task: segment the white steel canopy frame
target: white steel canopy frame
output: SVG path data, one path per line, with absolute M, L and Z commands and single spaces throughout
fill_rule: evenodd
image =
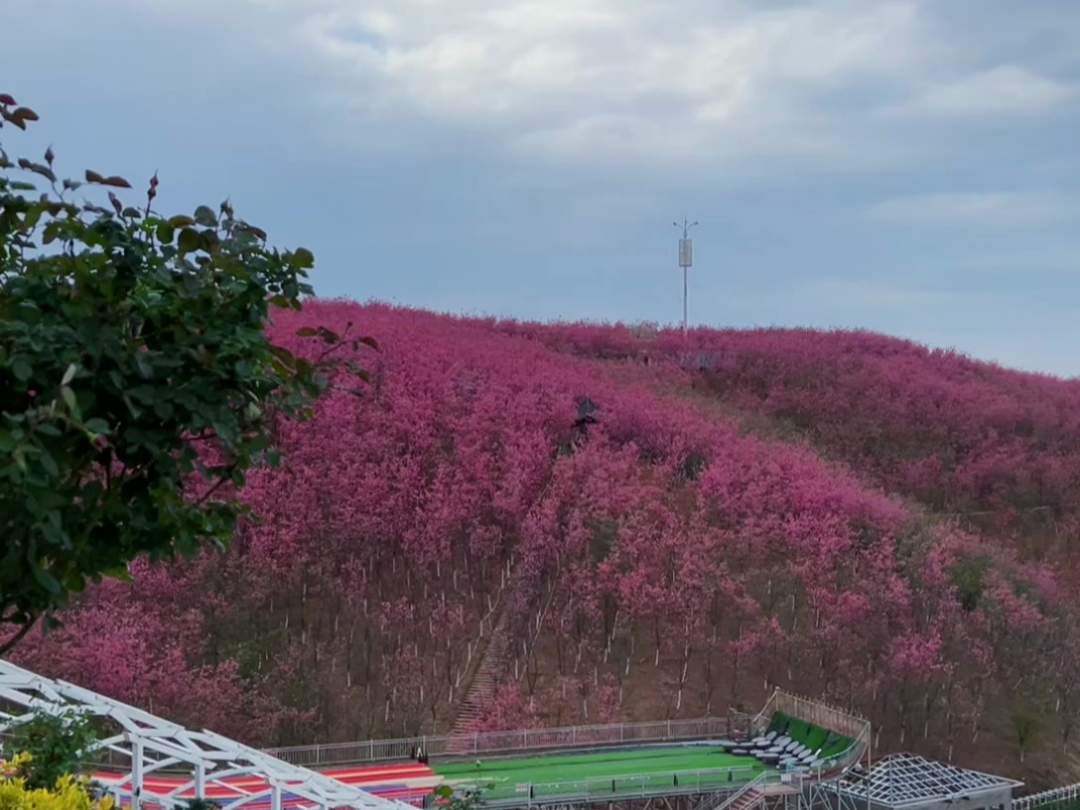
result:
M 191 798 L 205 798 L 209 785 L 226 785 L 222 780 L 239 776 L 257 777 L 266 784 L 243 793 L 236 785 L 227 785 L 233 797 L 213 799 L 225 810 L 257 806 L 277 810 L 287 807 L 308 810 L 334 810 L 342 807 L 357 810 L 416 810 L 412 805 L 381 798 L 317 772 L 288 763 L 210 731 L 192 731 L 141 710 L 63 681 L 48 679 L 0 659 L 0 732 L 32 719 L 38 711 L 58 716 L 71 711 L 111 720 L 120 730 L 97 743 L 95 750 L 108 751 L 122 762 L 114 776 L 95 776 L 95 781 L 122 804 L 138 807 L 140 803 L 165 808 L 183 808 Z M 147 785 L 146 778 L 153 775 L 178 777 L 182 780 Z

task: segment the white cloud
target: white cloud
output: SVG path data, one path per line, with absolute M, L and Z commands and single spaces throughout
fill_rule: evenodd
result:
M 990 69 L 976 72 L 959 79 L 928 86 L 919 91 L 909 102 L 893 109 L 892 113 L 939 116 L 974 117 L 1012 115 L 1039 115 L 1058 109 L 1076 97 L 1076 89 L 1070 85 L 1048 78 L 1025 67 L 1014 65 L 1003 65 Z
M 876 203 L 866 213 L 873 219 L 893 224 L 954 226 L 1021 227 L 1055 224 L 1076 219 L 1080 213 L 1080 201 L 1068 195 L 1052 192 L 998 192 L 994 193 L 943 193 L 899 197 Z
M 321 63 L 341 98 L 385 112 L 399 111 L 497 132 L 518 149 L 567 157 L 606 156 L 658 158 L 683 153 L 695 158 L 781 152 L 816 153 L 837 148 L 842 134 L 815 106 L 820 97 L 869 80 L 902 81 L 935 47 L 916 0 L 816 0 L 764 10 L 750 0 L 673 3 L 669 0 L 371 0 L 358 8 L 354 2 L 323 0 L 304 12 L 296 31 L 305 54 Z
M 232 25 L 240 48 L 259 48 L 278 62 L 302 70 L 337 142 L 351 112 L 386 121 L 428 122 L 483 136 L 486 142 L 516 152 L 582 162 L 724 162 L 731 168 L 744 158 L 792 157 L 806 165 L 873 165 L 933 141 L 896 134 L 895 121 L 874 112 L 944 116 L 1048 111 L 1072 98 L 1072 89 L 1019 64 L 972 73 L 971 65 L 986 64 L 990 56 L 962 44 L 962 30 L 938 16 L 940 5 L 932 0 L 384 0 L 189 0 L 179 6 L 165 0 L 110 0 L 177 20 L 210 20 L 217 30 Z M 351 136 L 368 148 L 362 131 Z

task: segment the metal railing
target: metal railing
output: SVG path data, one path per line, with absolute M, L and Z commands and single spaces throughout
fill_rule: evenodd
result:
M 1072 784 L 1021 797 L 1013 798 L 1012 803 L 1013 810 L 1034 810 L 1045 807 L 1058 805 L 1073 806 L 1080 804 L 1080 784 Z
M 798 793 L 802 791 L 804 775 L 797 771 L 783 771 L 767 770 L 743 785 L 733 793 L 714 793 L 698 802 L 692 810 L 727 810 L 745 796 L 753 792 L 759 793 L 761 798 L 770 795 Z
M 854 738 L 860 735 L 868 725 L 868 721 L 845 710 L 828 704 L 818 700 L 814 700 L 777 689 L 767 705 L 773 710 L 835 732 Z
M 733 794 L 730 787 L 708 793 L 699 797 L 690 808 L 690 810 L 719 810 L 720 806 L 725 804 L 727 800 L 746 791 L 747 786 L 743 786 Z
M 754 717 L 753 724 L 755 732 L 761 733 L 767 728 L 771 721 L 772 716 L 775 711 L 776 702 L 781 690 L 775 688 L 762 708 Z
M 753 791 L 757 791 L 760 793 L 768 779 L 768 772 L 762 772 L 759 776 L 749 782 L 736 792 L 728 797 L 724 801 L 708 810 L 726 810 L 743 797 Z
M 826 781 L 837 778 L 841 773 L 860 761 L 868 746 L 871 730 L 870 723 L 864 720 L 864 727 L 852 741 L 847 748 L 823 760 L 821 765 L 815 768 L 804 771 L 804 778 L 820 781 Z
M 740 767 L 658 773 L 570 779 L 544 783 L 522 783 L 511 785 L 485 785 L 483 777 L 478 775 L 475 786 L 481 789 L 480 800 L 485 808 L 529 807 L 550 804 L 565 804 L 603 802 L 616 798 L 636 798 L 654 796 L 688 795 L 709 792 L 715 795 L 741 791 L 764 775 L 758 768 L 747 766 Z M 463 778 L 454 785 L 460 789 L 470 787 Z
M 409 759 L 417 747 L 422 748 L 430 756 L 448 755 L 454 756 L 509 754 L 528 751 L 739 737 L 745 737 L 751 732 L 752 718 L 744 714 L 725 717 L 536 729 L 439 736 L 421 736 L 388 740 L 377 740 L 267 749 L 266 753 L 295 765 L 318 768 L 391 760 Z

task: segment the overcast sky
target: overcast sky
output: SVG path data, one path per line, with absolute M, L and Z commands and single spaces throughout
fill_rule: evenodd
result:
M 231 197 L 239 213 L 269 231 L 276 244 L 306 246 L 315 251 L 317 292 L 467 313 L 537 318 L 675 322 L 682 317 L 674 219 L 697 219 L 690 299 L 691 321 L 713 325 L 863 326 L 1026 368 L 1080 376 L 1080 3 L 1075 0 L 139 0 L 0 0 L 0 87 L 42 114 L 33 136 L 3 131 L 8 151 L 33 153 L 49 141 L 72 175 L 87 167 L 140 180 L 159 170 L 162 208 L 172 213 Z

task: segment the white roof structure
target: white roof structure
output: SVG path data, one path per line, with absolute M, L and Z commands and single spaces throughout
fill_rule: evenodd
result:
M 228 785 L 232 798 L 213 798 L 226 810 L 253 808 L 320 810 L 351 807 L 355 810 L 416 810 L 412 805 L 381 798 L 317 772 L 288 763 L 210 731 L 192 731 L 131 706 L 63 681 L 48 679 L 0 659 L 0 732 L 33 718 L 37 711 L 58 715 L 74 710 L 110 720 L 119 728 L 115 734 L 99 741 L 96 749 L 109 752 L 109 761 L 123 763 L 115 767 L 115 776 L 94 779 L 123 804 L 135 805 L 134 799 L 164 808 L 184 807 L 191 797 L 206 798 L 207 788 L 231 777 L 258 777 L 259 785 L 246 794 L 234 785 Z M 169 781 L 154 781 L 153 776 L 172 776 Z
M 898 810 L 962 800 L 1021 787 L 1023 783 L 990 774 L 964 769 L 911 754 L 900 753 L 887 756 L 876 762 L 869 768 L 852 769 L 839 781 L 839 789 L 850 798 L 864 802 L 868 797 L 873 803 Z

